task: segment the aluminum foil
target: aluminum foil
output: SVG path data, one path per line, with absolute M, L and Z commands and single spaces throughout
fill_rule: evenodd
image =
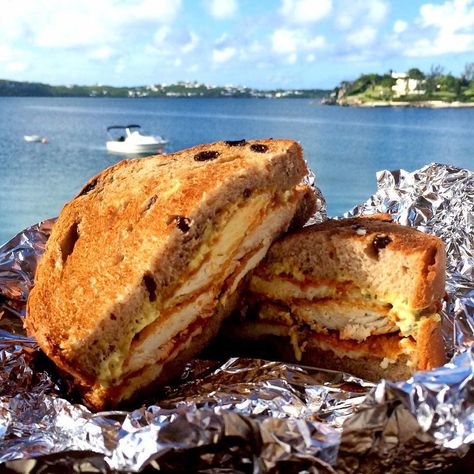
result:
M 326 200 L 321 191 L 316 185 L 316 177 L 313 171 L 309 168 L 309 164 L 306 163 L 308 167 L 309 171 L 303 180 L 303 183 L 311 186 L 314 192 L 316 203 L 316 210 L 314 214 L 308 221 L 305 225 L 310 225 L 318 223 L 328 219 L 327 210 Z
M 388 211 L 399 222 L 439 236 L 445 241 L 448 254 L 448 297 L 444 306 L 446 345 L 452 358 L 446 366 L 435 370 L 417 373 L 409 380 L 396 383 L 383 381 L 376 385 L 343 373 L 261 360 L 237 358 L 226 361 L 193 360 L 183 373 L 181 383 L 167 389 L 159 398 L 135 410 L 93 413 L 73 399 L 52 365 L 22 329 L 24 308 L 38 259 L 41 255 L 53 221 L 47 221 L 27 229 L 0 248 L 0 348 L 0 462 L 15 472 L 130 472 L 159 470 L 169 472 L 242 472 L 249 473 L 306 472 L 316 473 L 349 472 L 437 472 L 459 459 L 474 441 L 474 292 L 473 275 L 474 177 L 471 172 L 444 165 L 433 164 L 413 173 L 383 171 L 377 174 L 378 190 L 367 202 L 353 209 L 348 216 Z M 314 220 L 319 221 L 326 217 L 323 209 Z

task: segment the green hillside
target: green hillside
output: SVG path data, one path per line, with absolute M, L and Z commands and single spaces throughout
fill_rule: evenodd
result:
M 465 72 L 459 78 L 450 73 L 445 74 L 442 67 L 436 67 L 426 74 L 415 67 L 404 73 L 396 73 L 392 71 L 383 75 L 377 74 L 363 74 L 354 81 L 344 81 L 327 96 L 322 102 L 329 104 L 348 105 L 360 105 L 385 102 L 394 104 L 412 104 L 431 102 L 458 103 L 462 104 L 474 102 L 474 63 L 466 65 Z
M 259 90 L 236 86 L 212 86 L 195 82 L 179 82 L 175 84 L 165 85 L 158 84 L 149 86 L 127 87 L 116 87 L 104 85 L 89 86 L 71 85 L 66 86 L 62 85 L 56 86 L 41 83 L 0 80 L 0 96 L 41 97 L 131 97 L 135 98 L 160 97 L 217 97 L 241 97 L 270 98 L 306 98 L 315 99 L 324 97 L 328 92 L 327 90 L 315 89 L 286 90 L 282 89 L 270 90 Z

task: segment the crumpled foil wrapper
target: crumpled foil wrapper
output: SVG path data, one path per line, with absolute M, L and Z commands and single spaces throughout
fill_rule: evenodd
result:
M 179 384 L 167 388 L 157 401 L 130 411 L 92 413 L 70 396 L 61 378 L 33 340 L 25 335 L 22 326 L 25 304 L 36 266 L 54 221 L 47 221 L 27 229 L 0 248 L 0 447 L 0 462 L 13 472 L 153 472 L 253 473 L 304 472 L 313 473 L 438 472 L 462 457 L 474 441 L 474 255 L 474 176 L 472 172 L 444 165 L 432 164 L 412 173 L 382 171 L 377 174 L 378 190 L 368 201 L 347 213 L 353 215 L 389 212 L 396 221 L 439 236 L 444 240 L 448 254 L 447 299 L 443 307 L 445 341 L 451 360 L 445 367 L 416 374 L 407 381 L 371 383 L 343 373 L 277 362 L 239 358 L 222 361 L 194 360 L 188 364 Z M 324 207 L 314 221 L 326 219 Z M 316 191 L 322 206 L 325 199 Z

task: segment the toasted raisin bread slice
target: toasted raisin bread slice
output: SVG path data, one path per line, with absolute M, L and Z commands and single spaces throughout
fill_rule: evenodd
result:
M 314 209 L 314 197 L 307 187 L 299 184 L 307 171 L 301 148 L 294 140 L 270 140 L 221 142 L 198 146 L 177 153 L 123 161 L 92 178 L 75 198 L 64 207 L 54 227 L 36 274 L 34 287 L 29 297 L 25 326 L 47 355 L 64 371 L 71 375 L 88 405 L 95 409 L 111 407 L 131 398 L 155 380 L 166 381 L 177 371 L 175 361 L 186 362 L 215 334 L 243 278 L 265 255 L 271 243 L 293 223 L 302 224 Z

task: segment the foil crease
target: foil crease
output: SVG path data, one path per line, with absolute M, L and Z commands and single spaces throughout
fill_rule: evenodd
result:
M 368 201 L 348 212 L 348 216 L 388 212 L 399 222 L 439 236 L 445 242 L 448 256 L 447 299 L 443 307 L 445 341 L 451 360 L 445 367 L 416 374 L 407 381 L 372 384 L 344 373 L 262 360 L 237 358 L 226 361 L 192 361 L 183 373 L 181 383 L 168 389 L 157 400 L 131 411 L 92 413 L 72 397 L 53 366 L 39 350 L 34 340 L 25 336 L 22 326 L 25 305 L 35 270 L 54 220 L 47 221 L 27 229 L 0 248 L 0 463 L 17 472 L 131 472 L 157 470 L 169 472 L 243 472 L 254 473 L 301 472 L 322 473 L 345 472 L 437 472 L 463 456 L 474 441 L 474 255 L 474 177 L 472 172 L 445 165 L 432 164 L 412 173 L 404 171 L 382 171 L 377 174 L 378 190 Z M 327 218 L 323 195 L 315 188 L 321 210 L 313 220 L 318 222 Z M 314 176 L 308 175 L 306 182 L 314 187 Z

